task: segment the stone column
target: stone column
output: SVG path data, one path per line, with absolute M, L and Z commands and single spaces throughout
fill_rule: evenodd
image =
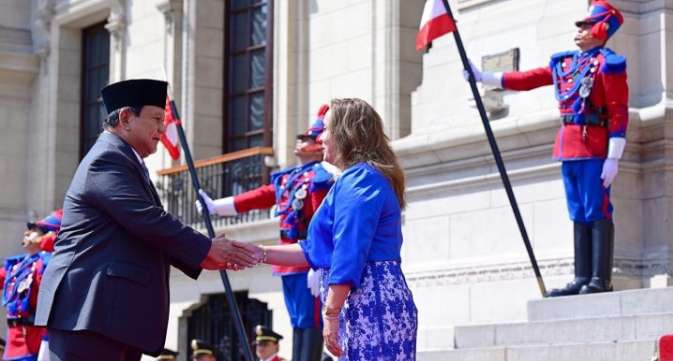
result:
M 372 0 L 373 26 L 372 37 L 373 65 L 373 78 L 372 93 L 373 104 L 383 119 L 387 135 L 392 139 L 397 139 L 408 135 L 411 130 L 411 93 L 421 84 L 422 76 L 422 55 L 414 50 L 416 34 L 418 30 L 419 15 L 422 11 L 425 2 L 421 0 Z
M 295 162 L 295 157 L 293 153 L 296 134 L 306 128 L 308 122 L 315 109 L 309 109 L 308 78 L 309 72 L 308 46 L 310 37 L 308 15 L 310 6 L 304 1 L 274 1 L 274 48 L 273 71 L 274 77 L 273 112 L 274 116 L 273 125 L 275 160 L 268 165 L 278 165 L 282 167 Z
M 36 15 L 33 25 L 33 37 L 34 51 L 40 60 L 41 68 L 46 74 L 48 71 L 48 64 L 47 59 L 50 53 L 50 32 L 51 22 L 55 12 L 55 6 L 53 0 L 40 0 L 37 6 Z
M 182 52 L 183 4 L 183 0 L 165 0 L 157 5 L 157 9 L 164 15 L 165 24 L 164 43 L 164 68 L 166 72 L 166 80 L 170 83 L 172 100 L 173 98 L 177 104 L 181 104 L 182 81 L 181 76 Z
M 165 29 L 164 34 L 164 49 L 163 66 L 165 73 L 166 80 L 169 84 L 169 96 L 175 101 L 178 108 L 183 104 L 182 99 L 182 50 L 183 8 L 183 0 L 164 0 L 157 5 L 157 8 L 164 16 Z M 161 151 L 161 168 L 166 168 L 171 166 L 175 163 L 167 152 Z
M 125 79 L 125 54 L 126 48 L 125 44 L 126 32 L 126 0 L 112 0 L 110 6 L 110 14 L 107 20 L 105 27 L 110 33 L 110 65 L 109 67 L 110 83 L 119 81 Z

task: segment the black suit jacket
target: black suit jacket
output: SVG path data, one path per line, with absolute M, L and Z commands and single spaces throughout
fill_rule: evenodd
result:
M 146 177 L 144 169 L 128 144 L 113 133 L 103 132 L 95 144 L 79 165 L 65 197 L 62 224 L 53 255 L 43 276 L 39 293 L 35 324 L 63 330 L 89 330 L 137 348 L 148 354 L 157 355 L 164 346 L 169 312 L 169 265 L 175 266 L 193 278 L 197 278 L 201 270 L 199 266 L 208 253 L 211 243 L 209 238 L 182 224 L 175 218 L 164 211 L 154 187 Z

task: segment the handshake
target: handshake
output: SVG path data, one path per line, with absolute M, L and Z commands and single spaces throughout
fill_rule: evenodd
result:
M 219 270 L 224 269 L 239 270 L 255 266 L 263 261 L 265 252 L 261 247 L 255 245 L 229 240 L 223 234 L 213 238 L 211 247 L 206 257 L 201 263 L 201 267 L 208 270 Z

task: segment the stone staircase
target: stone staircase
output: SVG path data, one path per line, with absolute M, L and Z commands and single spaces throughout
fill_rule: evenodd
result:
M 592 295 L 566 297 L 528 301 L 528 322 L 459 326 L 455 328 L 454 349 L 446 351 L 427 352 L 419 353 L 418 361 L 636 361 L 650 361 L 654 353 L 656 341 L 662 334 L 673 334 L 673 287 L 669 288 L 632 290 Z

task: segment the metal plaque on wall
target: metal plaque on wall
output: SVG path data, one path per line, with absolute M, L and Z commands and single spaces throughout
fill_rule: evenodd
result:
M 481 67 L 483 71 L 494 72 L 519 71 L 520 48 L 514 48 L 500 53 L 483 56 L 481 60 Z M 490 113 L 491 120 L 497 119 L 507 116 L 508 108 L 504 101 L 502 88 L 491 86 L 484 86 L 484 92 L 483 99 L 486 110 Z

